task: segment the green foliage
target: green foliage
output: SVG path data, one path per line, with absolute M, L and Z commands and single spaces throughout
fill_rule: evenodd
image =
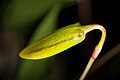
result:
M 48 12 L 48 10 L 56 4 L 62 4 L 70 1 L 68 0 L 49 0 L 51 1 L 47 0 L 12 0 L 8 3 L 8 7 L 7 5 L 5 12 L 3 16 L 3 23 L 4 27 L 8 28 L 6 29 L 22 30 L 26 28 L 24 27 L 28 27 L 26 29 L 30 27 L 33 23 L 39 19 L 47 12 Z M 73 0 L 72 2 L 74 2 Z
M 28 43 L 29 43 L 48 34 L 52 32 L 56 29 L 57 23 L 58 18 L 60 10 L 65 7 L 67 7 L 75 3 L 77 1 L 71 0 L 9 0 L 9 2 L 3 1 L 3 3 L 4 4 L 0 5 L 0 12 L 2 15 L 1 19 L 2 21 L 2 26 L 4 31 L 13 31 L 16 35 L 18 32 L 20 36 L 21 34 L 23 38 L 20 38 L 23 43 L 21 43 L 21 45 L 25 45 L 24 42 L 27 38 L 25 36 L 27 34 L 24 33 L 28 33 L 32 28 L 32 27 L 36 27 L 35 31 L 32 34 L 30 38 Z M 50 69 L 50 63 L 52 59 L 53 58 L 50 58 L 46 59 L 34 61 L 19 59 L 21 60 L 17 71 L 17 76 L 15 80 L 42 80 L 46 79 L 48 80 L 48 77 L 46 76 L 48 73 Z M 39 21 L 39 25 L 38 26 L 34 25 L 34 24 Z M 26 38 L 23 40 L 24 37 Z

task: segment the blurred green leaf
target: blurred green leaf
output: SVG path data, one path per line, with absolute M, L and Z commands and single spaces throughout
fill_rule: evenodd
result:
M 41 38 L 46 35 L 54 31 L 56 26 L 59 12 L 62 8 L 67 6 L 67 7 L 74 2 L 76 1 L 74 0 L 10 0 L 10 1 L 5 3 L 4 12 L 3 16 L 2 17 L 2 25 L 4 29 L 11 30 L 16 32 L 25 31 L 27 32 L 29 28 L 33 27 L 33 23 L 34 25 L 36 21 L 37 23 L 44 15 L 45 17 L 40 23 L 36 29 L 31 37 L 29 42 L 31 42 L 39 38 Z M 52 57 L 50 58 L 39 60 L 34 61 L 30 60 L 23 60 L 21 59 L 20 65 L 18 71 L 17 76 L 15 80 L 41 80 L 49 78 L 45 75 L 49 75 L 50 61 L 51 63 Z M 46 17 L 45 15 L 46 13 Z M 24 34 L 23 32 L 22 34 Z M 58 5 L 59 4 L 61 5 Z
M 49 0 L 51 1 L 47 0 L 11 0 L 8 5 L 3 16 L 3 26 L 7 29 L 21 30 L 20 29 L 22 30 L 26 28 L 24 27 L 29 27 L 35 22 L 43 16 L 52 6 L 58 3 L 63 3 L 72 2 L 70 1 L 72 0 Z M 72 1 L 73 3 L 74 0 Z M 67 3 L 66 5 L 68 5 Z
M 53 7 L 49 13 L 45 18 L 38 26 L 31 37 L 30 41 L 29 42 L 36 40 L 45 36 L 48 34 L 49 34 L 56 29 L 57 23 L 56 25 L 58 18 L 59 14 L 58 16 L 60 9 L 61 11 L 61 5 L 57 4 L 54 6 Z
M 33 61 L 31 60 L 24 60 L 21 62 L 17 76 L 17 79 L 15 80 L 42 80 L 46 78 L 49 73 L 50 63 L 49 65 L 50 59 L 49 58 L 47 59 Z
M 18 75 L 17 80 L 43 80 L 43 77 L 42 76 L 48 73 L 48 69 L 50 66 L 49 67 L 49 62 L 50 62 L 52 58 L 48 58 L 48 59 L 39 60 L 35 61 L 27 60 L 23 60 L 21 63 Z M 45 18 L 40 24 L 35 31 L 31 39 L 31 41 L 33 41 L 46 35 L 53 31 L 55 29 L 56 25 L 59 12 L 61 9 L 59 5 L 57 5 L 53 6 L 53 7 Z

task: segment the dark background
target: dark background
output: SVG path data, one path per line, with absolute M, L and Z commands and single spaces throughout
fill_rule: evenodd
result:
M 79 9 L 78 4 L 74 5 L 69 8 L 62 10 L 62 12 L 60 14 L 59 21 L 59 25 L 61 26 L 65 26 L 65 25 L 79 21 L 82 25 L 93 24 L 98 24 L 102 25 L 106 28 L 107 34 L 106 40 L 102 51 L 99 56 L 99 58 L 118 44 L 120 43 L 119 18 L 119 5 L 117 1 L 107 0 L 91 0 L 91 20 L 89 21 L 86 20 L 86 23 L 83 19 L 83 23 L 80 16 L 78 20 L 78 16 L 81 11 L 79 11 Z M 71 53 L 71 54 L 67 54 L 68 62 L 70 66 L 69 65 L 70 70 L 69 77 L 73 78 L 74 77 L 79 74 L 80 76 L 82 72 L 88 61 L 94 47 L 99 41 L 101 34 L 102 33 L 96 30 L 92 32 L 91 33 L 90 31 L 91 35 L 87 35 L 87 40 L 84 41 L 78 45 L 75 46 L 70 49 L 69 48 L 69 53 Z M 120 69 L 119 71 L 120 63 L 120 55 L 118 54 L 112 58 L 105 64 L 96 71 L 91 76 L 87 76 L 86 79 L 87 80 L 117 80 L 119 79 Z M 72 54 L 78 51 L 79 53 L 80 49 L 83 54 L 84 55 L 78 54 Z M 93 40 L 91 44 L 89 41 L 90 39 L 91 41 L 91 37 Z M 89 43 L 91 47 L 87 47 L 87 46 Z M 84 63 L 82 65 L 78 64 L 80 63 Z M 83 8 L 83 13 L 85 12 Z M 91 51 L 86 51 L 86 50 L 90 50 Z M 93 42 L 94 44 L 94 45 L 92 44 Z M 84 6 L 85 8 L 85 5 Z

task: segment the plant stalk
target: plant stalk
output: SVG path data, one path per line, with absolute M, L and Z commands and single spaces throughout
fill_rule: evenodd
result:
M 96 46 L 92 54 L 92 56 L 91 56 L 89 61 L 87 65 L 80 78 L 78 79 L 80 80 L 84 80 L 84 79 L 86 76 L 92 65 L 99 54 L 100 53 L 106 38 L 106 31 L 104 27 L 100 25 L 96 24 L 92 25 L 88 25 L 83 27 L 82 29 L 84 30 L 85 34 L 93 30 L 97 29 L 101 31 L 102 31 L 102 35 L 100 40 L 98 44 Z

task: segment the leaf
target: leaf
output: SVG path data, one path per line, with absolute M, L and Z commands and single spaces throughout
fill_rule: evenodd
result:
M 23 60 L 21 63 L 20 68 L 18 72 L 18 75 L 17 80 L 43 80 L 43 78 L 48 78 L 45 76 L 46 77 L 41 77 L 48 74 L 49 65 L 49 61 L 50 62 L 52 58 L 49 59 L 37 60 L 38 61 Z M 31 37 L 31 41 L 35 40 L 40 37 L 42 37 L 48 34 L 53 31 L 56 26 L 56 24 L 59 12 L 61 10 L 60 7 L 61 6 L 54 6 L 50 11 L 43 21 L 38 27 L 34 33 L 32 39 Z M 45 31 L 47 30 L 48 32 Z M 51 28 L 53 29 L 50 29 Z
M 36 40 L 41 38 L 51 33 L 51 31 L 54 31 L 56 29 L 58 17 L 59 12 L 61 9 L 61 5 L 59 4 L 55 4 L 57 5 L 54 5 L 52 9 L 46 17 L 38 26 L 35 30 L 33 34 L 30 39 L 29 43 Z
M 8 5 L 3 16 L 3 26 L 7 29 L 20 31 L 20 30 L 24 31 L 23 30 L 28 28 L 32 26 L 31 25 L 35 24 L 33 23 L 35 22 L 43 16 L 53 5 L 61 3 L 59 4 L 61 4 L 69 2 L 72 2 L 69 0 L 49 0 L 51 1 L 47 0 L 11 0 Z M 69 5 L 68 3 L 67 5 Z

